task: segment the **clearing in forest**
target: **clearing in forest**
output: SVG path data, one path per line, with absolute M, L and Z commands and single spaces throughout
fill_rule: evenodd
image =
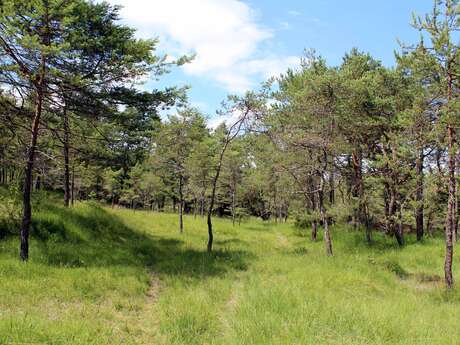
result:
M 361 233 L 349 232 L 343 227 L 332 228 L 336 255 L 327 258 L 321 238 L 315 243 L 289 223 L 273 223 L 251 220 L 235 226 L 228 220 L 216 220 L 215 253 L 206 253 L 206 222 L 200 217 L 185 216 L 185 232 L 181 236 L 177 230 L 177 215 L 103 208 L 93 204 L 81 204 L 69 210 L 53 206 L 41 209 L 34 226 L 30 263 L 24 264 L 17 259 L 17 237 L 1 240 L 0 277 L 0 344 L 38 343 L 42 344 L 330 344 L 460 344 L 457 312 L 460 296 L 456 289 L 447 293 L 440 282 L 443 248 L 442 239 L 428 239 L 422 244 L 415 244 L 410 237 L 408 247 L 401 250 L 389 239 L 379 235 L 371 248 L 365 245 Z

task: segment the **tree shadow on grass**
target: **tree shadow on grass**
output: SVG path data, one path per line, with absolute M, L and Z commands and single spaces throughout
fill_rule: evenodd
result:
M 340 243 L 344 248 L 346 250 L 357 252 L 364 252 L 369 253 L 369 251 L 380 252 L 396 251 L 403 250 L 410 246 L 418 246 L 422 247 L 431 245 L 431 238 L 420 242 L 417 241 L 415 234 L 404 234 L 404 245 L 400 246 L 396 241 L 395 237 L 381 232 L 372 232 L 372 240 L 370 244 L 366 240 L 364 231 L 359 232 L 350 230 L 341 231 L 340 229 L 334 232 L 341 238 Z
M 96 204 L 90 203 L 75 209 L 66 209 L 51 205 L 36 215 L 32 227 L 32 236 L 36 239 L 40 253 L 37 258 L 44 263 L 52 266 L 67 267 L 89 267 L 122 266 L 147 267 L 159 274 L 182 275 L 197 278 L 220 275 L 232 270 L 237 271 L 246 270 L 254 255 L 244 250 L 218 249 L 211 253 L 185 247 L 182 240 L 160 237 L 139 232 L 126 225 L 118 216 L 108 212 Z
M 239 244 L 245 244 L 249 243 L 247 241 L 236 238 L 232 238 L 230 239 L 220 240 L 216 240 L 215 239 L 214 244 L 219 245 Z
M 369 254 L 370 251 L 381 252 L 401 250 L 408 246 L 416 245 L 421 246 L 428 245 L 431 239 L 428 239 L 418 243 L 414 234 L 405 234 L 405 245 L 401 246 L 397 243 L 395 237 L 381 232 L 374 231 L 370 234 L 372 239 L 371 244 L 367 242 L 365 233 L 363 230 L 359 231 L 344 227 L 338 226 L 333 226 L 329 229 L 331 230 L 332 238 L 337 249 L 347 252 L 364 253 Z M 292 234 L 298 238 L 303 238 L 308 242 L 311 235 L 311 228 L 303 229 L 293 228 Z M 323 227 L 318 227 L 317 239 L 316 242 L 323 242 Z

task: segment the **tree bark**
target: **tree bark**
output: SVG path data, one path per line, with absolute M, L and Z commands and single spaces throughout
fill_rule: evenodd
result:
M 29 236 L 32 212 L 31 199 L 31 195 L 33 175 L 33 170 L 39 130 L 39 125 L 42 112 L 43 92 L 43 79 L 37 88 L 34 115 L 31 132 L 31 137 L 27 156 L 27 160 L 25 170 L 25 175 L 23 191 L 23 214 L 20 235 L 20 256 L 23 261 L 28 260 L 29 254 Z M 42 80 L 44 77 L 42 74 Z
M 423 239 L 424 233 L 424 182 L 423 164 L 424 156 L 423 149 L 419 149 L 418 156 L 416 160 L 416 201 L 417 205 L 415 217 L 416 223 L 416 231 L 417 241 L 421 241 Z
M 210 204 L 208 209 L 207 216 L 208 236 L 207 251 L 210 252 L 212 251 L 213 241 L 213 233 L 212 218 L 212 214 L 214 206 L 217 184 L 221 169 L 222 162 L 223 156 L 225 152 L 225 148 L 221 153 L 219 161 L 213 181 L 212 186 L 212 191 L 210 200 Z
M 398 221 L 398 225 L 395 229 L 395 236 L 400 247 L 404 245 L 404 234 L 402 220 L 403 222 L 402 216 L 402 212 L 401 205 L 399 205 Z
M 71 191 L 71 205 L 74 206 L 75 194 L 75 166 L 73 163 L 72 168 L 72 174 Z
M 331 164 L 331 169 L 329 177 L 329 201 L 332 206 L 335 202 L 335 180 L 334 173 L 335 175 L 334 163 L 334 159 L 331 155 L 331 159 L 330 166 Z
M 372 244 L 372 230 L 370 222 L 370 218 L 367 203 L 364 207 L 365 224 L 366 240 L 369 245 Z
M 235 191 L 233 188 L 232 193 L 232 223 L 234 227 L 235 225 Z
M 352 154 L 352 159 L 354 175 L 353 177 L 354 183 L 352 191 L 352 196 L 358 199 L 358 204 L 355 216 L 354 217 L 355 222 L 354 223 L 355 229 L 357 228 L 357 224 L 365 226 L 366 239 L 367 243 L 371 244 L 370 226 L 368 217 L 368 213 L 365 211 L 367 207 L 366 207 L 364 199 L 364 188 L 362 168 L 362 154 L 361 149 L 357 148 Z
M 183 227 L 183 207 L 184 203 L 183 198 L 183 178 L 181 175 L 179 178 L 179 229 L 181 234 L 182 234 L 184 230 Z
M 69 154 L 70 150 L 70 133 L 69 120 L 66 105 L 64 105 L 63 116 L 64 138 L 63 142 L 64 166 L 64 206 L 69 207 L 71 197 L 70 182 L 70 158 Z
M 332 242 L 329 229 L 328 222 L 324 205 L 324 183 L 322 175 L 320 178 L 321 179 L 320 186 L 318 193 L 319 211 L 320 211 L 321 219 L 323 223 L 324 236 L 324 240 L 326 249 L 326 252 L 328 256 L 333 256 L 332 243 Z
M 453 241 L 455 210 L 455 195 L 456 191 L 455 170 L 456 165 L 455 160 L 455 147 L 454 130 L 452 126 L 448 126 L 447 130 L 448 140 L 448 206 L 446 224 L 445 230 L 446 244 L 445 263 L 444 267 L 445 277 L 445 282 L 448 288 L 453 287 L 452 263 L 453 257 Z
M 229 143 L 228 139 L 227 139 L 220 153 L 219 158 L 218 164 L 216 168 L 216 173 L 212 181 L 212 191 L 207 216 L 208 234 L 208 238 L 207 251 L 210 252 L 212 251 L 213 241 L 213 237 L 212 214 L 214 206 L 218 179 L 219 179 L 225 152 Z
M 36 79 L 34 81 L 36 91 L 35 94 L 35 106 L 31 129 L 31 135 L 30 142 L 27 154 L 27 160 L 25 170 L 23 193 L 23 214 L 20 235 L 20 256 L 23 261 L 27 261 L 29 257 L 29 236 L 32 213 L 31 198 L 31 193 L 33 177 L 33 172 L 35 156 L 39 133 L 39 127 L 42 113 L 45 84 L 46 66 L 46 56 L 44 51 L 42 49 L 40 59 L 39 72 Z M 49 46 L 49 37 L 48 14 L 46 14 L 44 30 L 42 41 L 45 45 Z
M 317 229 L 318 223 L 315 219 L 312 223 L 311 240 L 314 242 L 316 242 L 317 238 Z

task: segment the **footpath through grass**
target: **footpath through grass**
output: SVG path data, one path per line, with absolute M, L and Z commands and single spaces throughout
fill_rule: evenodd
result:
M 18 238 L 0 239 L 0 344 L 226 344 L 287 344 L 418 344 L 460 344 L 460 294 L 457 289 L 447 293 L 442 285 L 443 239 L 430 239 L 421 244 L 410 243 L 405 249 L 396 248 L 391 239 L 378 236 L 373 247 L 366 247 L 362 234 L 351 233 L 341 228 L 333 229 L 335 257 L 325 257 L 323 242 L 312 243 L 288 224 L 276 224 L 253 220 L 233 228 L 230 221 L 216 219 L 215 253 L 206 254 L 206 226 L 204 218 L 185 217 L 185 234 L 178 235 L 177 215 L 102 208 L 92 204 L 81 204 L 70 211 L 52 205 L 42 209 L 35 218 L 30 261 L 24 265 L 17 258 Z M 455 260 L 455 276 L 460 277 L 457 258 Z

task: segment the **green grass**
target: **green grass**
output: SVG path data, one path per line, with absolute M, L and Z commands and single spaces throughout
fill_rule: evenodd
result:
M 113 210 L 88 203 L 68 210 L 52 205 L 42 206 L 35 218 L 30 261 L 24 264 L 17 259 L 18 239 L 12 236 L 0 240 L 0 344 L 236 344 L 431 344 L 460 344 L 459 310 L 460 304 L 460 290 L 446 291 L 442 285 L 443 239 L 429 239 L 418 245 L 411 239 L 405 248 L 399 250 L 392 240 L 378 235 L 372 247 L 365 245 L 364 234 L 349 232 L 340 227 L 332 229 L 335 257 L 326 257 L 323 242 L 312 243 L 289 224 L 275 224 L 252 220 L 234 228 L 228 220 L 215 219 L 216 236 L 215 251 L 212 255 L 206 253 L 206 220 L 189 216 L 185 218 L 185 234 L 178 235 L 177 215 L 124 210 Z M 455 259 L 455 276 L 459 278 L 458 259 Z

